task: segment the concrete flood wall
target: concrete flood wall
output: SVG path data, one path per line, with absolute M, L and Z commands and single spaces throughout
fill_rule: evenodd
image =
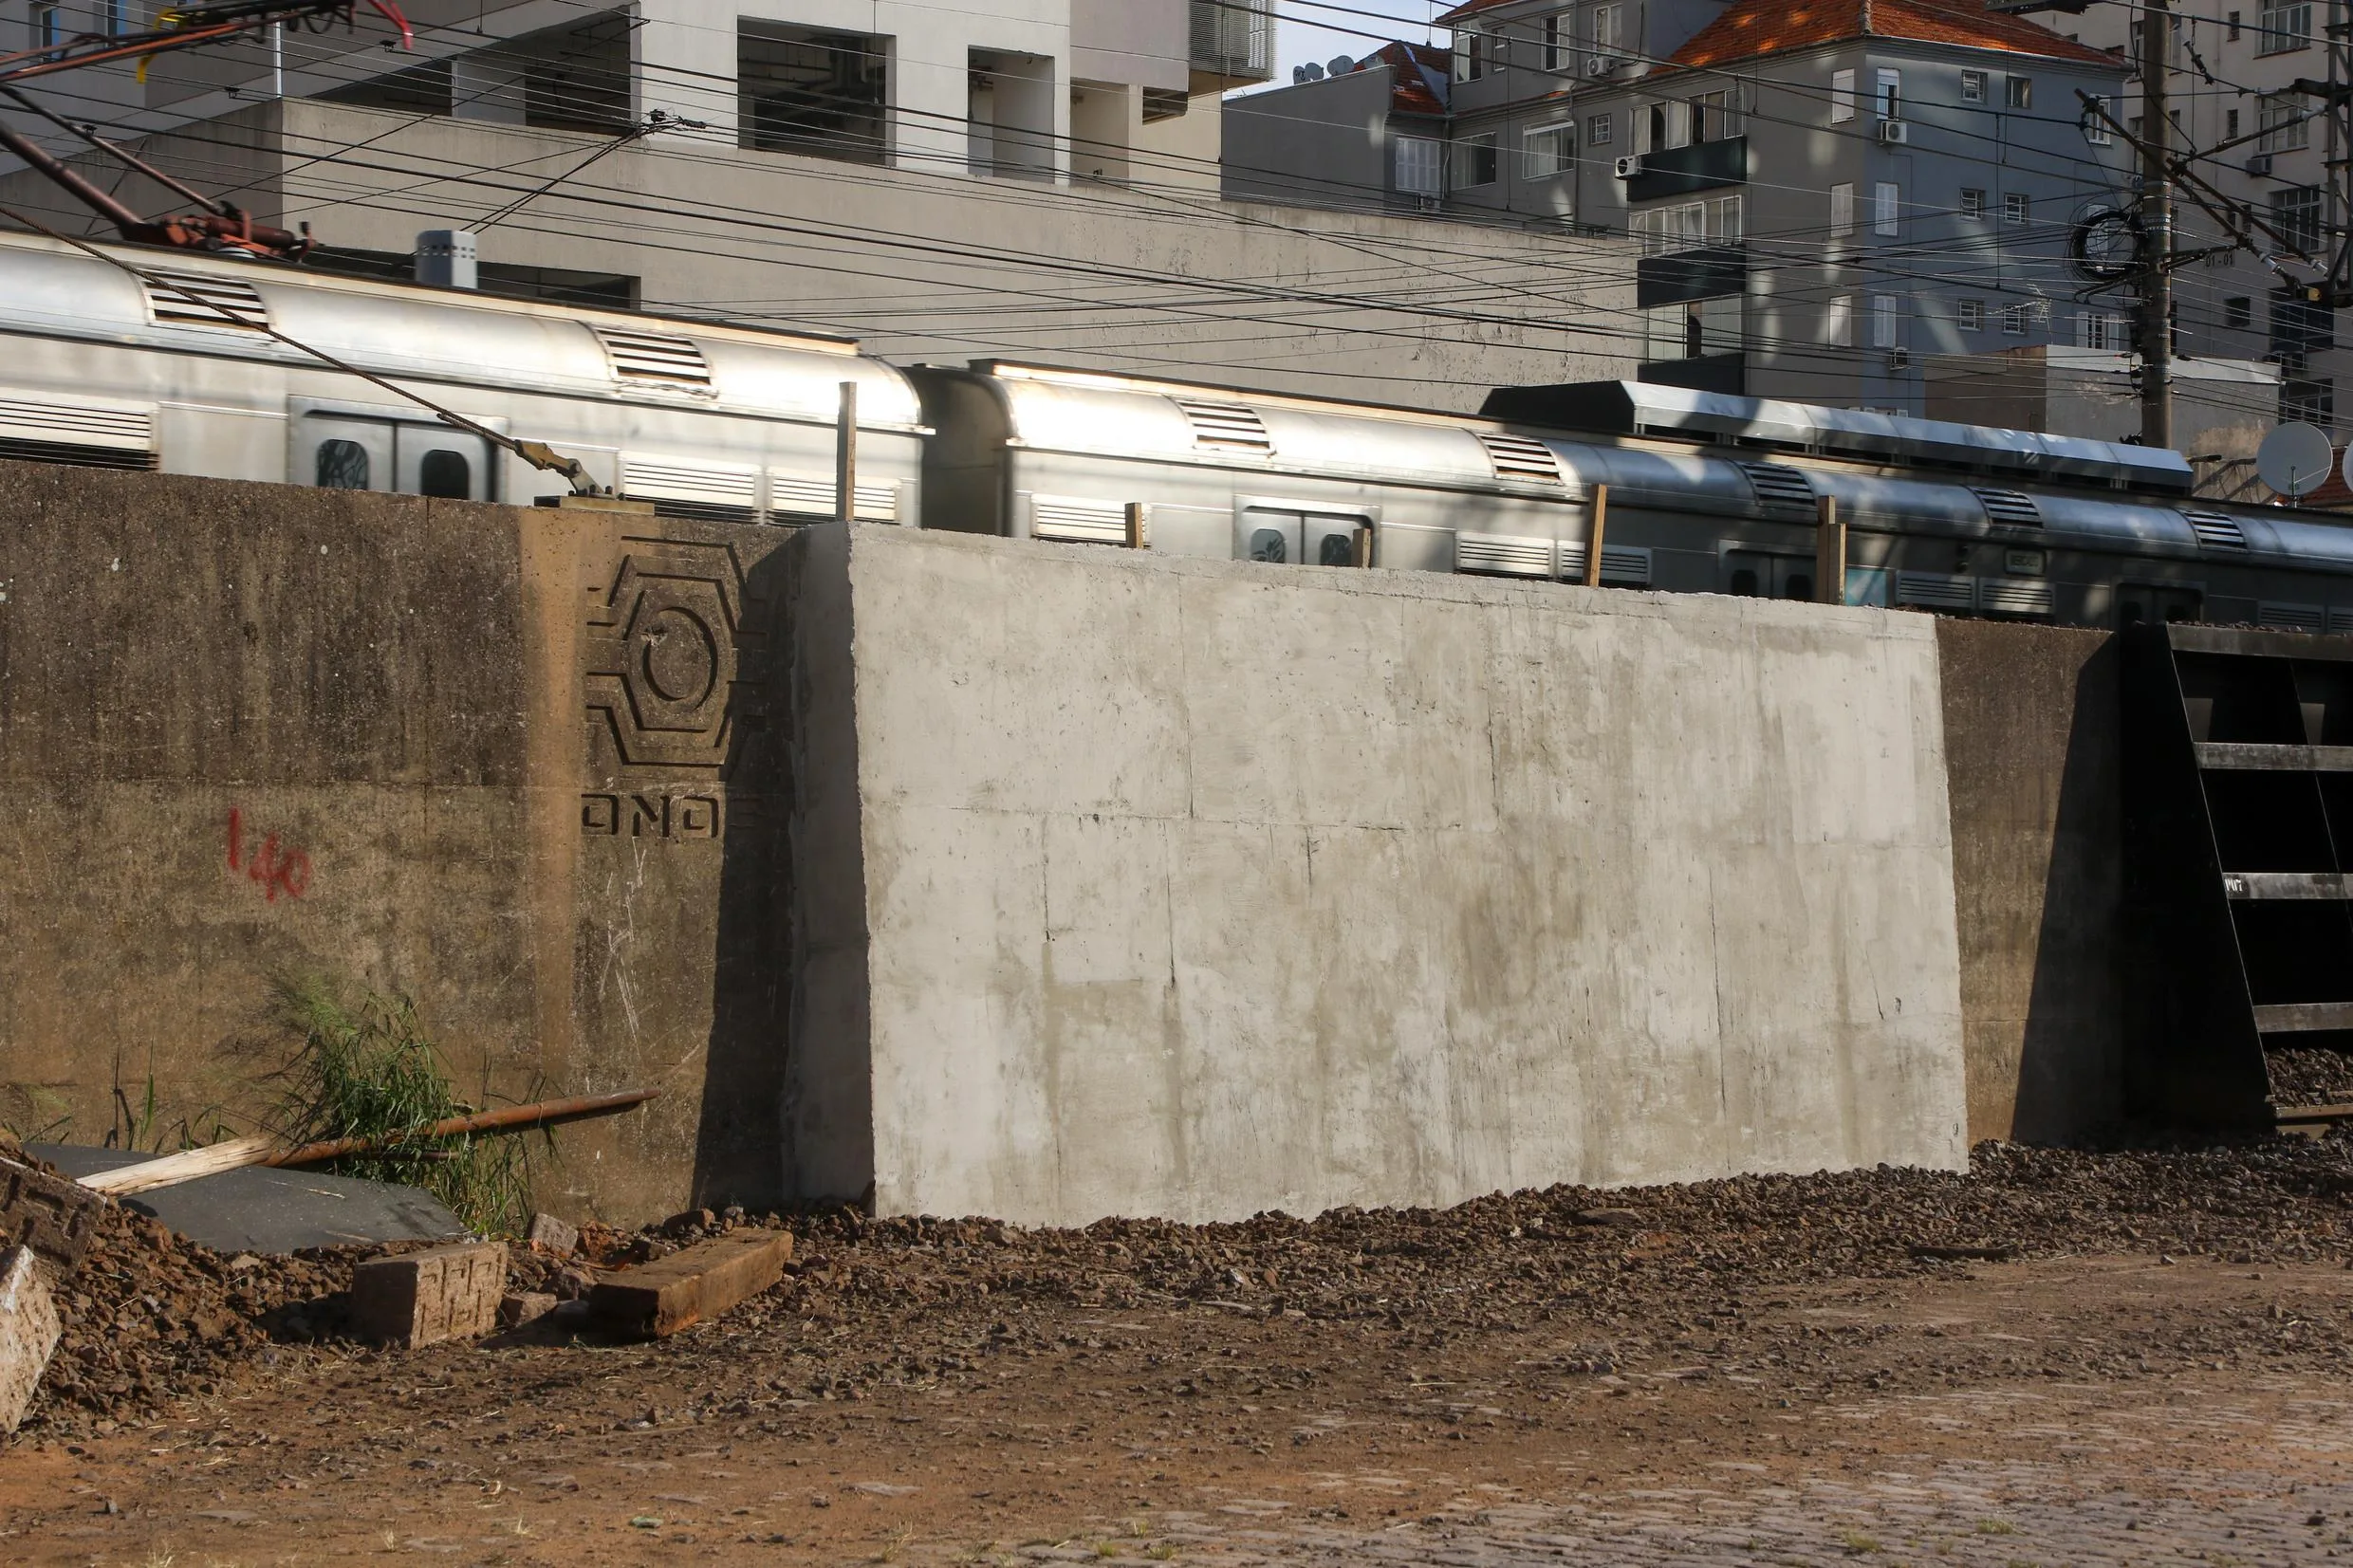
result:
M 153 1116 L 146 1142 L 253 1126 L 289 1045 L 264 1019 L 272 976 L 314 973 L 409 995 L 453 1059 L 461 1092 L 518 1098 L 650 1086 L 664 1092 L 648 1111 L 567 1131 L 544 1196 L 570 1211 L 634 1220 L 676 1210 L 696 1194 L 781 1197 L 776 1134 L 784 952 L 771 853 L 783 831 L 767 718 L 778 533 L 593 512 L 519 509 L 377 495 L 0 464 L 0 772 L 11 807 L 0 871 L 0 1120 L 88 1142 Z
M 786 1104 L 791 1182 L 806 1192 L 872 1193 L 876 1208 L 1074 1224 L 1126 1211 L 1207 1219 L 1344 1205 L 1431 1204 L 1547 1182 L 1635 1183 L 1887 1163 L 1956 1167 L 1967 1151 L 1966 1069 L 1936 624 L 1922 617 L 1700 596 L 1657 596 L 1398 573 L 1290 570 L 835 526 L 806 532 L 791 551 L 799 973 Z
M 663 1089 L 651 1113 L 570 1130 L 542 1195 L 565 1211 L 635 1221 L 700 1201 L 863 1193 L 883 1209 L 981 1210 L 1028 1220 L 1430 1201 L 1556 1179 L 1622 1182 L 1888 1161 L 1951 1165 L 1974 1136 L 2075 1137 L 2114 1118 L 2118 1056 L 2114 675 L 2103 636 L 1871 612 L 1384 574 L 1290 571 L 880 529 L 776 530 L 0 464 L 0 774 L 13 809 L 0 850 L 0 1122 L 91 1141 L 139 1120 L 150 1140 L 252 1124 L 287 1049 L 262 1016 L 272 975 L 315 971 L 413 996 L 471 1095 Z

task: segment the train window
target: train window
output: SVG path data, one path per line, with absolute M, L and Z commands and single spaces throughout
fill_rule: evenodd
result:
M 1729 594 L 1737 597 L 1759 597 L 1759 580 L 1757 570 L 1748 567 L 1741 567 L 1733 570 L 1730 576 Z
M 320 488 L 364 489 L 371 489 L 371 461 L 367 450 L 358 442 L 341 438 L 332 438 L 319 443 L 316 452 L 315 484 Z
M 1348 566 L 1354 563 L 1353 541 L 1350 535 L 1327 531 L 1321 537 L 1318 547 L 1319 563 L 1327 566 Z
M 1256 562 L 1282 563 L 1288 561 L 1287 539 L 1283 529 L 1261 527 L 1251 531 L 1249 544 L 1250 559 Z
M 1787 575 L 1782 585 L 1782 597 L 1791 600 L 1808 601 L 1813 599 L 1813 587 L 1810 574 L 1800 572 L 1791 572 Z
M 444 449 L 435 449 L 424 453 L 420 463 L 418 492 L 427 497 L 470 499 L 472 495 L 472 467 L 465 453 Z
M 2168 623 L 2196 621 L 2202 614 L 2202 594 L 2196 588 L 2162 587 L 2134 583 L 2121 583 L 2116 589 L 2116 615 L 2119 627 L 2153 621 Z

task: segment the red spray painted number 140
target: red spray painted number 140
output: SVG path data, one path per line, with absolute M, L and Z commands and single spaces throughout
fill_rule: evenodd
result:
M 266 901 L 272 902 L 282 894 L 290 898 L 302 898 L 311 878 L 311 862 L 301 849 L 282 848 L 275 834 L 268 835 L 249 855 L 241 809 L 232 806 L 228 813 L 228 867 L 232 875 L 242 875 L 264 889 Z

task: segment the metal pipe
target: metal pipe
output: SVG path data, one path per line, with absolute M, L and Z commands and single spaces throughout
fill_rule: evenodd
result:
M 446 1119 L 414 1131 L 385 1135 L 351 1137 L 311 1143 L 266 1158 L 258 1163 L 278 1168 L 312 1164 L 391 1147 L 479 1132 L 518 1131 L 620 1113 L 656 1098 L 661 1091 L 651 1089 L 539 1102 Z

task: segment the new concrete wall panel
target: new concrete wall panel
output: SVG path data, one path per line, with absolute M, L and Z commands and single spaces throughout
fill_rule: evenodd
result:
M 1079 1223 L 1114 1211 L 1201 1219 L 1371 1203 L 1445 1204 L 1486 1190 L 1567 1181 L 1626 1183 L 1878 1163 L 1957 1166 L 1965 1153 L 1958 968 L 1935 634 L 1924 617 L 1373 572 L 1283 569 L 990 540 L 830 526 L 804 536 L 800 570 L 839 569 L 855 610 L 854 698 L 870 1015 L 862 1043 L 794 1037 L 798 1064 L 870 1051 L 877 1208 Z M 856 1013 L 812 973 L 808 1006 L 839 1022 Z M 825 653 L 803 627 L 796 655 L 816 666 Z

